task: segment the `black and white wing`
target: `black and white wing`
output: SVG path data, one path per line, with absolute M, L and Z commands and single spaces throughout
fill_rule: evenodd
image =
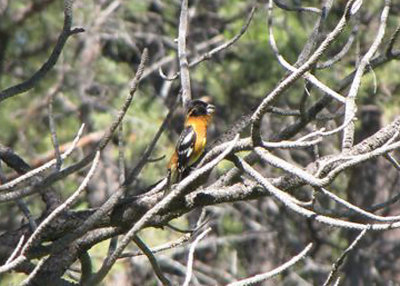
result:
M 176 149 L 178 156 L 178 168 L 180 172 L 184 172 L 182 171 L 188 166 L 191 156 L 194 151 L 195 144 L 196 140 L 196 134 L 192 126 L 188 126 L 186 127 L 185 127 L 180 136 L 177 144 Z

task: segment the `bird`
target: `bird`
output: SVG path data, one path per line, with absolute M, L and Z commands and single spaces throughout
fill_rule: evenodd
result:
M 182 178 L 184 173 L 191 166 L 199 160 L 205 148 L 207 139 L 207 129 L 215 112 L 215 106 L 202 100 L 196 99 L 198 100 L 191 100 L 188 105 L 184 124 L 184 128 L 179 137 L 174 151 L 168 164 L 168 177 L 170 184 L 178 183 Z

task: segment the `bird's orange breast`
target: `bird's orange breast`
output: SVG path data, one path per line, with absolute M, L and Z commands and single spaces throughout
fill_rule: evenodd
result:
M 185 123 L 185 126 L 192 126 L 196 133 L 196 141 L 194 147 L 194 153 L 188 164 L 189 166 L 196 162 L 198 160 L 202 153 L 206 144 L 207 136 L 207 125 L 211 117 L 207 116 L 197 116 L 195 117 L 189 117 Z

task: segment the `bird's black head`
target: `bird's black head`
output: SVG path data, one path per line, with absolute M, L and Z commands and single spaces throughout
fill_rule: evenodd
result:
M 207 116 L 213 115 L 213 114 L 215 111 L 215 106 L 211 104 L 205 102 L 201 100 L 193 100 L 189 103 L 188 108 L 188 113 L 187 111 L 188 116 Z

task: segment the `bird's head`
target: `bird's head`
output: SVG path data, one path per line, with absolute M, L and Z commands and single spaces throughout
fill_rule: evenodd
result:
M 189 103 L 187 115 L 190 116 L 211 116 L 214 114 L 215 110 L 215 106 L 211 104 L 201 100 L 193 100 Z

